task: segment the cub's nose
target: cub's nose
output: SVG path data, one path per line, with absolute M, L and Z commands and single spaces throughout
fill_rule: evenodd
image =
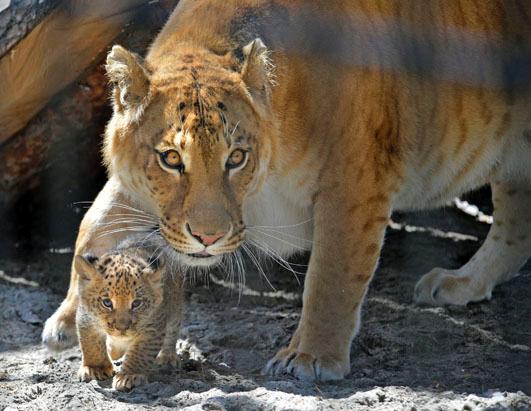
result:
M 129 319 L 130 320 L 120 320 L 115 322 L 115 326 L 116 330 L 121 331 L 126 331 L 131 327 L 132 323 L 133 322 Z
M 187 224 L 186 227 L 190 234 L 202 244 L 206 246 L 212 245 L 226 234 L 226 232 L 208 233 L 201 232 L 193 230 L 190 226 L 191 225 Z

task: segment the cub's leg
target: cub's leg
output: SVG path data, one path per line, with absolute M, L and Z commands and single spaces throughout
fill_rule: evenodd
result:
M 434 305 L 442 305 L 447 304 L 460 305 L 491 298 L 491 292 L 496 285 L 508 280 L 514 276 L 531 255 L 531 184 L 511 182 L 492 183 L 494 211 L 494 221 L 488 235 L 483 244 L 469 262 L 459 269 L 451 270 L 436 268 L 423 276 L 416 286 L 414 296 L 416 302 Z
M 154 330 L 143 331 L 143 334 L 135 339 L 127 350 L 122 363 L 119 369 L 115 374 L 112 385 L 115 390 L 129 390 L 137 386 L 144 384 L 148 382 L 147 375 L 151 370 L 156 357 L 162 346 L 163 339 L 160 331 Z
M 302 315 L 297 329 L 288 347 L 281 350 L 267 365 L 264 372 L 274 374 L 288 372 L 303 380 L 331 380 L 343 378 L 350 370 L 350 352 L 351 342 L 360 326 L 360 311 L 367 288 L 375 269 L 390 211 L 390 199 L 383 185 L 377 185 L 367 170 L 365 179 L 345 186 L 339 191 L 333 181 L 323 182 L 323 187 L 330 187 L 319 192 L 314 209 L 314 232 L 312 252 L 304 290 Z
M 77 319 L 77 327 L 79 338 L 80 346 L 82 353 L 82 363 L 78 372 L 78 376 L 81 381 L 89 381 L 93 379 L 99 380 L 103 380 L 112 376 L 113 372 L 113 366 L 108 356 L 106 346 L 106 335 L 99 330 L 96 325 L 94 325 L 88 317 L 78 312 Z
M 121 216 L 125 214 L 130 218 L 134 218 L 134 212 L 126 207 L 136 207 L 121 190 L 120 186 L 114 179 L 110 179 L 106 184 L 82 220 L 78 236 L 76 241 L 75 254 L 82 254 L 89 252 L 97 255 L 105 252 L 112 248 L 125 236 L 130 232 L 126 230 L 119 232 L 118 228 L 126 228 L 126 223 L 122 223 L 125 219 Z M 76 312 L 78 304 L 78 274 L 72 264 L 69 288 L 65 299 L 56 311 L 46 322 L 42 334 L 43 344 L 52 351 L 59 351 L 75 345 L 77 341 L 77 337 L 75 324 Z M 109 231 L 112 227 L 114 233 L 106 236 L 105 231 Z M 112 219 L 119 219 L 120 223 L 113 223 Z
M 178 359 L 176 351 L 176 346 L 180 331 L 181 317 L 180 319 L 180 315 L 174 315 L 173 318 L 169 318 L 166 327 L 166 331 L 161 350 L 157 356 L 156 361 L 157 365 L 170 365 L 176 367 L 178 364 Z
M 167 319 L 164 338 L 161 350 L 157 356 L 156 363 L 160 365 L 170 365 L 176 367 L 179 363 L 176 351 L 176 344 L 179 336 L 182 318 L 182 302 L 184 297 L 182 287 L 182 282 L 180 278 L 174 280 L 172 283 L 173 294 L 168 303 Z

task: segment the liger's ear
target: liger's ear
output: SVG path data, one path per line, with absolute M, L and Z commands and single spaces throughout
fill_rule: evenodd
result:
M 74 260 L 74 268 L 81 279 L 88 281 L 94 278 L 97 273 L 97 268 L 96 270 L 95 264 L 98 259 L 96 256 L 89 254 L 82 255 L 75 255 Z
M 271 88 L 273 83 L 272 76 L 272 72 L 273 66 L 269 58 L 268 50 L 260 38 L 257 38 L 242 48 L 243 59 L 243 63 L 241 71 L 241 75 L 244 82 L 247 86 L 253 98 L 261 100 L 266 104 L 270 98 Z
M 142 60 L 139 56 L 128 51 L 119 45 L 114 45 L 107 56 L 106 65 L 106 69 L 109 80 L 114 86 L 114 91 L 113 93 L 115 108 L 118 112 L 130 111 L 136 117 L 139 112 L 140 114 L 149 101 L 149 74 L 143 64 Z

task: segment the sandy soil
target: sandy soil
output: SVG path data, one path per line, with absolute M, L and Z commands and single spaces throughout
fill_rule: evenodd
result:
M 71 349 L 54 358 L 39 345 L 39 337 L 43 322 L 60 303 L 67 284 L 68 263 L 71 257 L 67 250 L 53 250 L 29 262 L 0 260 L 0 405 L 0 410 L 95 410 L 162 409 L 173 407 L 190 410 L 353 410 L 420 410 L 531 409 L 531 264 L 523 269 L 519 277 L 496 289 L 490 301 L 458 308 L 423 308 L 411 304 L 414 283 L 433 266 L 458 267 L 474 253 L 489 227 L 453 207 L 431 213 L 395 215 L 393 228 L 389 229 L 380 267 L 372 284 L 363 312 L 363 327 L 352 348 L 352 369 L 346 380 L 332 384 L 305 384 L 288 376 L 275 378 L 260 376 L 260 369 L 277 350 L 287 343 L 299 319 L 301 287 L 290 272 L 270 264 L 265 269 L 277 292 L 273 291 L 250 264 L 245 287 L 241 296 L 225 282 L 222 273 L 213 273 L 207 280 L 188 285 L 186 319 L 179 348 L 183 356 L 182 369 L 162 369 L 154 375 L 150 384 L 127 393 L 118 393 L 112 390 L 109 382 L 78 383 L 74 377 L 80 361 L 79 349 Z

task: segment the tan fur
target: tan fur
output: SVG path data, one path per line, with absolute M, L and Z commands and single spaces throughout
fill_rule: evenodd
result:
M 350 344 L 359 327 L 362 302 L 377 263 L 387 221 L 392 211 L 435 207 L 472 188 L 494 181 L 495 220 L 503 219 L 503 229 L 494 227 L 477 255 L 457 273 L 438 269 L 422 278 L 416 289 L 416 300 L 433 304 L 463 304 L 489 297 L 494 285 L 511 277 L 529 256 L 531 220 L 528 208 L 531 179 L 530 92 L 508 69 L 514 68 L 499 53 L 510 45 L 517 56 L 529 49 L 531 8 L 524 1 L 424 1 L 362 0 L 304 1 L 231 0 L 224 2 L 182 0 L 143 61 L 134 60 L 145 69 L 123 80 L 123 84 L 149 84 L 149 91 L 131 109 L 121 109 L 122 85 L 115 88 L 114 115 L 107 128 L 104 155 L 114 183 L 132 203 L 159 220 L 161 232 L 184 265 L 213 265 L 222 255 L 236 250 L 245 239 L 275 255 L 287 255 L 302 248 L 313 249 L 304 288 L 302 318 L 289 346 L 278 353 L 265 369 L 269 373 L 289 372 L 303 379 L 338 379 L 350 371 Z M 239 170 L 225 170 L 225 161 L 236 146 L 248 150 L 248 162 Z M 182 169 L 168 169 L 156 151 L 177 150 L 184 165 Z M 76 303 L 75 294 L 69 293 L 69 301 L 50 319 L 49 331 L 68 318 L 68 309 Z M 205 247 L 192 232 L 224 237 Z M 125 51 L 115 47 L 109 56 L 109 72 L 113 72 L 113 61 Z M 193 253 L 209 253 L 213 257 L 198 259 Z M 506 226 L 509 213 L 516 224 Z M 89 231 L 79 237 L 90 242 Z
M 147 382 L 147 375 L 154 363 L 177 365 L 176 345 L 181 318 L 182 282 L 179 276 L 172 276 L 163 266 L 153 268 L 146 259 L 156 251 L 143 248 L 129 247 L 104 254 L 100 258 L 76 256 L 74 266 L 79 275 L 79 302 L 76 319 L 78 335 L 82 353 L 82 362 L 78 374 L 81 381 L 109 378 L 113 372 L 112 360 L 124 359 L 113 377 L 113 389 L 126 390 Z M 133 306 L 135 302 L 141 302 L 138 307 Z M 111 302 L 112 306 L 108 307 L 103 304 Z

